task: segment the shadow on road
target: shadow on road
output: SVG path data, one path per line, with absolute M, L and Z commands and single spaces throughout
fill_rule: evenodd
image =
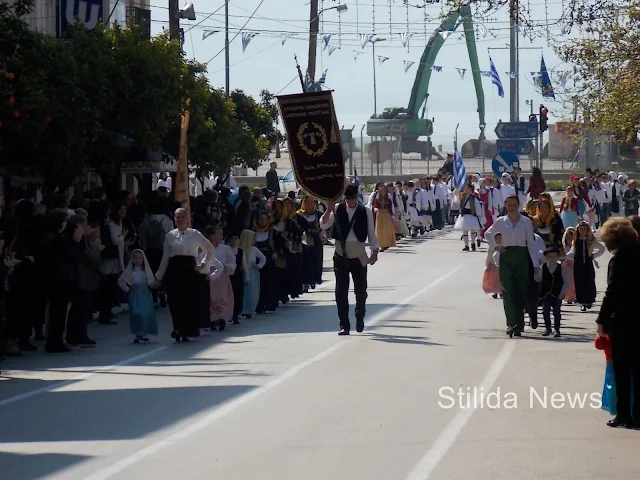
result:
M 38 454 L 20 454 L 0 451 L 0 471 L 2 471 L 3 478 L 9 478 L 13 480 L 31 480 L 39 478 L 43 478 L 70 467 L 78 463 L 93 458 L 88 456 L 52 453 Z

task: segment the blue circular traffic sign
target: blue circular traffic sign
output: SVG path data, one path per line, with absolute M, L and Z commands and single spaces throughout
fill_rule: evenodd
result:
M 500 176 L 504 173 L 512 173 L 514 169 L 519 167 L 519 159 L 517 155 L 511 152 L 507 151 L 502 151 L 497 153 L 495 157 L 492 160 L 492 169 L 494 173 L 498 176 Z

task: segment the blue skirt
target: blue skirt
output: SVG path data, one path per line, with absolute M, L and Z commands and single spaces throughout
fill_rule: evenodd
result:
M 129 293 L 129 325 L 131 334 L 143 336 L 148 335 L 158 335 L 158 330 L 156 318 L 156 313 L 151 293 L 149 289 L 146 285 L 134 285 Z
M 255 313 L 258 303 L 260 295 L 260 271 L 253 268 L 249 268 L 249 282 L 244 285 L 244 292 L 242 313 L 248 315 Z
M 569 210 L 565 210 L 560 215 L 565 229 L 569 227 L 576 227 L 580 220 L 578 216 L 575 211 Z
M 617 414 L 617 398 L 615 378 L 613 367 L 613 363 L 609 361 L 606 365 L 604 385 L 602 395 L 602 409 L 614 416 Z M 631 407 L 633 408 L 634 401 L 633 392 L 633 378 L 631 384 Z

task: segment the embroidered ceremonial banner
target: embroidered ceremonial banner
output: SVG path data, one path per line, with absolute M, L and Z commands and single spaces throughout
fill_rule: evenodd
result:
M 341 139 L 331 91 L 318 91 L 277 97 L 280 114 L 286 132 L 290 158 L 297 182 L 304 191 L 324 201 L 336 201 L 342 196 L 345 184 L 345 164 Z

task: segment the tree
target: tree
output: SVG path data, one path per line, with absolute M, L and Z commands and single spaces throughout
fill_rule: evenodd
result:
M 573 65 L 573 83 L 568 92 L 577 109 L 582 112 L 582 122 L 585 128 L 601 134 L 611 134 L 616 139 L 623 142 L 633 141 L 640 127 L 640 98 L 637 93 L 640 89 L 640 2 L 633 0 L 625 5 L 617 3 L 611 3 L 599 13 L 598 17 L 590 22 L 586 28 L 588 36 L 571 40 L 555 48 L 564 61 Z
M 248 134 L 246 141 L 241 143 L 241 148 L 236 154 L 236 159 L 237 164 L 245 165 L 251 168 L 257 168 L 261 162 L 265 160 L 270 152 L 271 146 L 277 138 L 275 124 L 269 111 L 262 106 L 252 97 L 247 95 L 241 90 L 236 90 L 231 93 L 231 98 L 236 106 L 236 118 L 240 123 L 242 131 Z M 255 141 L 251 141 L 251 135 Z

